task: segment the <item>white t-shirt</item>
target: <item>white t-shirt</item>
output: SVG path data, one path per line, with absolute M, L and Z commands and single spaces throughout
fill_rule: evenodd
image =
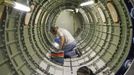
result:
M 69 44 L 75 41 L 75 40 L 71 33 L 65 29 L 61 28 L 57 28 L 59 29 L 57 31 L 59 36 L 63 36 L 65 39 L 65 45 Z

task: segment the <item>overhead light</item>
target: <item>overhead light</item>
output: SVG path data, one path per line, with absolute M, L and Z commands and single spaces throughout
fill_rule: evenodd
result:
M 31 10 L 31 8 L 27 6 L 20 3 L 14 1 L 4 0 L 4 5 L 15 8 L 15 9 L 27 12 L 30 12 Z
M 82 6 L 91 5 L 95 3 L 93 2 L 95 1 L 91 0 L 80 4 L 80 6 Z
M 27 6 L 16 2 L 14 2 L 13 7 L 14 8 L 18 10 L 25 11 L 26 12 L 30 12 L 31 9 L 29 9 L 31 8 Z

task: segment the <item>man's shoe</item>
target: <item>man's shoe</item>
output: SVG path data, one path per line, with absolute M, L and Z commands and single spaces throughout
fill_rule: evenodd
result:
M 76 53 L 78 56 L 76 57 L 81 57 L 82 55 L 81 51 L 80 51 L 78 47 L 76 50 L 75 48 Z

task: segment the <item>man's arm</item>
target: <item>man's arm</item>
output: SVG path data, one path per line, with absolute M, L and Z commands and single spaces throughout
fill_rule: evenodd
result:
M 60 36 L 60 49 L 63 49 L 65 40 L 64 36 Z
M 60 38 L 60 45 L 59 43 L 60 47 L 58 48 L 63 49 L 65 41 L 65 37 L 62 30 L 60 28 L 57 30 L 57 34 Z

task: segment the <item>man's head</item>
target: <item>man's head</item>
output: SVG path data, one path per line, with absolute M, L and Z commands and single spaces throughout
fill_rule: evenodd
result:
M 54 35 L 58 34 L 57 33 L 58 27 L 51 27 L 50 30 L 50 32 Z

